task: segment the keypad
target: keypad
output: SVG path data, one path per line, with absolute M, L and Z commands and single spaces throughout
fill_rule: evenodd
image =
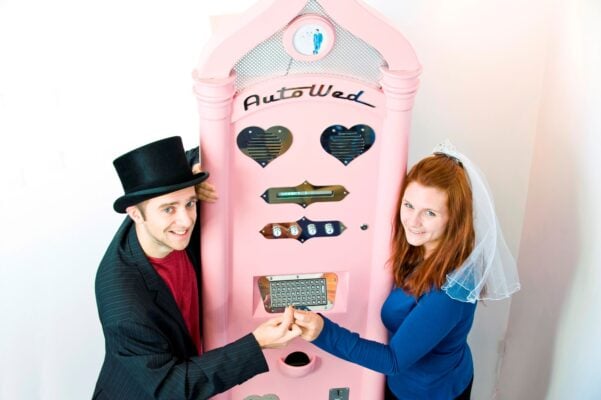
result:
M 292 305 L 299 307 L 307 306 L 314 306 L 327 305 L 327 291 L 325 278 L 317 278 L 313 279 L 282 280 L 270 282 L 271 308 L 277 308 Z

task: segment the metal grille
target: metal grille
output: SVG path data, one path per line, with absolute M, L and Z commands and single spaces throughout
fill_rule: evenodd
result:
M 283 280 L 270 282 L 271 307 L 285 307 L 289 305 L 294 305 L 302 307 L 323 305 L 327 305 L 327 299 L 326 278 L 317 278 L 315 279 Z
M 347 164 L 363 152 L 365 145 L 365 141 L 362 136 L 355 132 L 351 132 L 340 136 L 332 137 L 330 145 L 330 151 L 332 155 Z
M 316 0 L 309 0 L 305 7 L 298 15 L 316 14 L 326 17 L 334 26 L 336 34 L 336 41 L 330 53 L 322 59 L 311 62 L 304 62 L 293 59 L 286 51 L 283 44 L 283 35 L 285 27 L 257 46 L 236 63 L 234 69 L 237 73 L 236 86 L 238 92 L 252 84 L 271 78 L 297 74 L 328 74 L 354 78 L 373 84 L 378 85 L 381 78 L 380 67 L 387 65 L 378 51 L 339 25 L 330 17 Z
M 252 158 L 261 163 L 268 163 L 279 155 L 282 145 L 281 139 L 274 134 L 269 132 L 266 132 L 262 135 L 251 138 L 248 144 L 248 153 Z

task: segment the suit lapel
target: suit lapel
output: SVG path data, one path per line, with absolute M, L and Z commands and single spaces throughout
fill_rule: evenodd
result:
M 176 323 L 181 331 L 187 333 L 183 336 L 186 338 L 185 348 L 196 348 L 191 338 L 182 316 L 181 312 L 171 292 L 162 279 L 154 269 L 144 253 L 138 240 L 133 223 L 132 228 L 129 230 L 127 240 L 127 252 L 130 257 L 132 263 L 137 267 L 145 281 L 149 292 L 154 293 L 154 303 L 161 309 Z

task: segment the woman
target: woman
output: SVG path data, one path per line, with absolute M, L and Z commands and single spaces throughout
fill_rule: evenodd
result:
M 433 155 L 422 160 L 411 169 L 403 183 L 398 201 L 399 215 L 394 221 L 391 263 L 395 286 L 382 307 L 381 318 L 391 335 L 389 343 L 383 344 L 364 339 L 318 314 L 306 311 L 295 310 L 295 322 L 303 331 L 302 337 L 336 356 L 387 375 L 387 398 L 440 400 L 469 399 L 473 378 L 473 365 L 467 337 L 473 322 L 477 300 L 505 298 L 520 288 L 514 262 L 504 242 L 496 220 L 493 204 L 483 179 L 469 160 L 446 143 L 437 148 Z

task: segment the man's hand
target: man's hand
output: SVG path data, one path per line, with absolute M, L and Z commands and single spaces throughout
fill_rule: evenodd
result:
M 307 311 L 298 310 L 294 310 L 294 317 L 295 319 L 294 323 L 302 330 L 301 337 L 308 341 L 312 341 L 317 338 L 320 334 L 323 328 L 324 324 L 323 318 L 319 315 L 313 312 Z
M 213 203 L 218 199 L 218 194 L 217 196 L 216 188 L 211 184 L 206 181 L 199 184 L 195 185 L 196 194 L 199 200 L 208 202 Z M 193 174 L 197 174 L 202 172 L 201 165 L 198 163 L 193 165 L 192 170 Z
M 280 348 L 286 346 L 288 342 L 301 334 L 301 329 L 293 323 L 294 317 L 294 311 L 292 307 L 287 307 L 283 315 L 271 319 L 258 326 L 253 333 L 261 348 Z

